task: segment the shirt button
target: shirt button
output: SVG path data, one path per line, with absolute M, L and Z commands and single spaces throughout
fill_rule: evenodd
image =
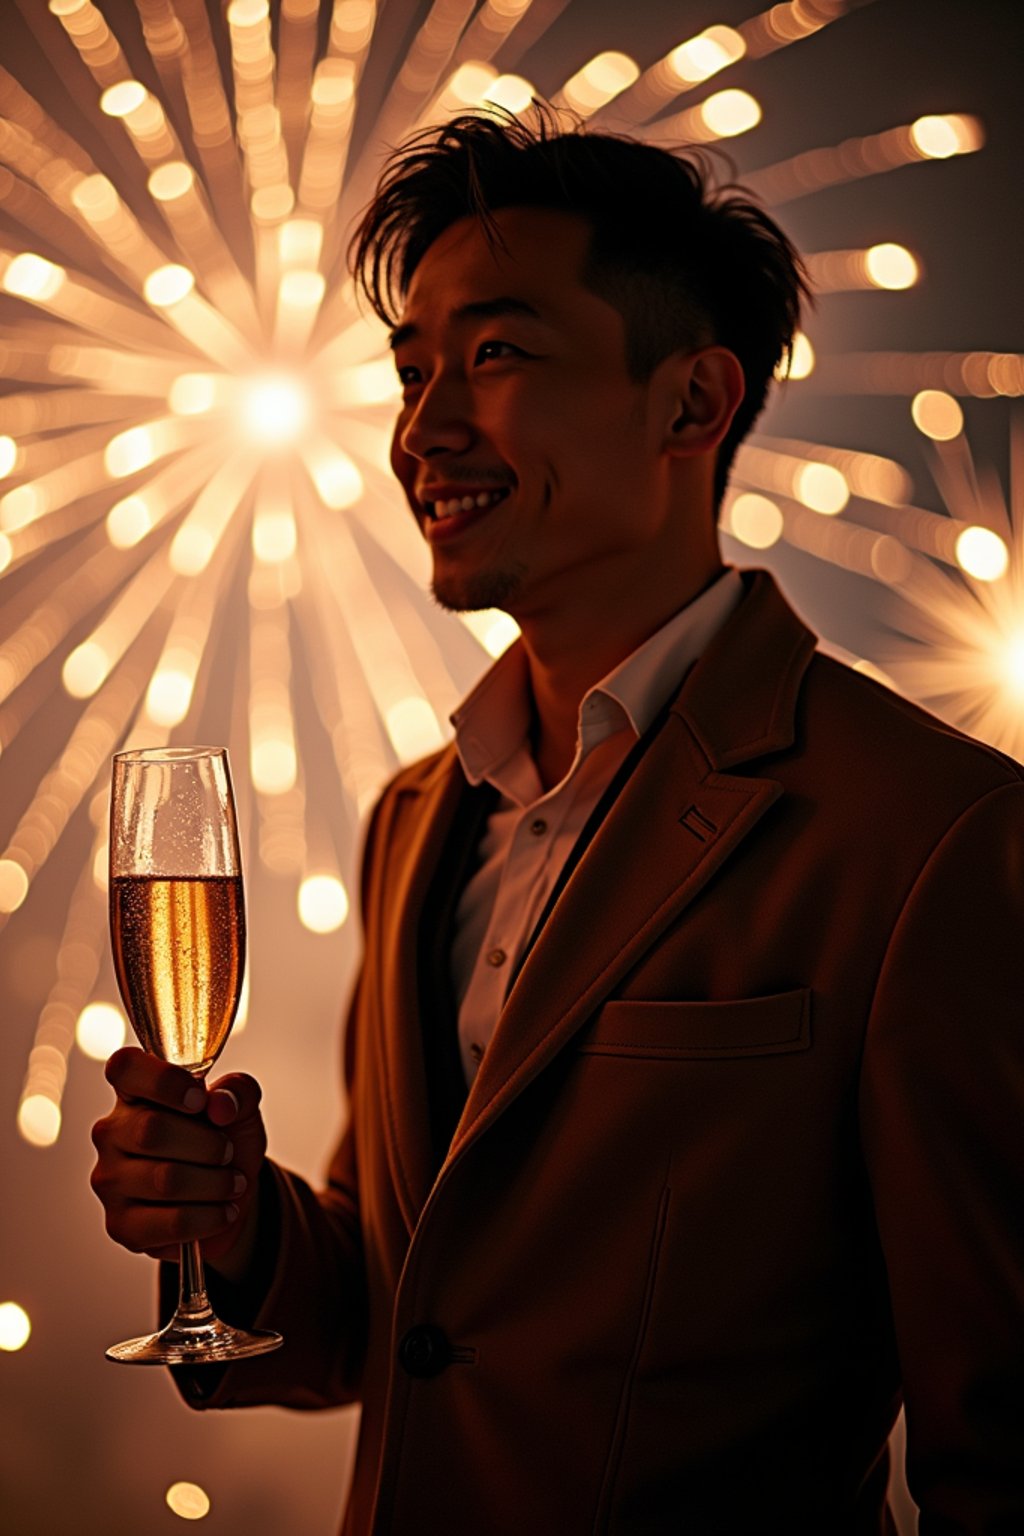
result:
M 506 962 L 507 956 L 505 949 L 498 947 L 493 949 L 487 954 L 487 963 L 496 969 L 500 967 Z
M 547 830 L 547 822 L 542 818 L 537 818 L 531 822 L 529 831 L 535 836 L 542 836 Z

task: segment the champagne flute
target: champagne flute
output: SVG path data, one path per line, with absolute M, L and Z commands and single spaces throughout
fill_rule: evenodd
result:
M 119 987 L 136 1035 L 143 1048 L 203 1079 L 227 1040 L 241 993 L 245 946 L 244 898 L 236 821 L 227 754 L 223 748 L 189 747 L 128 751 L 114 755 L 110 839 L 110 915 L 113 956 Z M 226 1324 L 215 1315 L 207 1295 L 199 1241 L 181 1244 L 179 1304 L 170 1322 L 159 1332 L 108 1348 L 106 1357 L 122 1363 L 169 1364 L 219 1363 L 267 1352 L 282 1344 L 281 1335 L 268 1331 L 242 1331 Z

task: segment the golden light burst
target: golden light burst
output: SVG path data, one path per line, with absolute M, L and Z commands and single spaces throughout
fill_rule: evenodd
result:
M 377 0 L 134 0 L 49 0 L 30 9 L 36 39 L 59 73 L 45 102 L 0 66 L 0 213 L 9 232 L 0 250 L 0 574 L 0 784 L 18 734 L 51 709 L 54 675 L 73 723 L 18 811 L 0 858 L 0 924 L 52 921 L 32 906 L 34 880 L 68 828 L 90 818 L 93 843 L 65 912 L 55 975 L 42 1004 L 18 1112 L 22 1135 L 39 1146 L 56 1140 L 71 1044 L 101 1056 L 119 1037 L 107 998 L 93 997 L 105 947 L 106 802 L 110 755 L 116 748 L 193 738 L 208 694 L 227 678 L 224 732 L 239 772 L 241 808 L 263 871 L 295 884 L 297 918 L 312 932 L 333 932 L 346 918 L 354 828 L 392 769 L 440 744 L 469 666 L 503 650 L 516 627 L 500 613 L 466 615 L 460 664 L 452 662 L 451 625 L 425 597 L 426 557 L 386 467 L 397 385 L 380 324 L 359 311 L 342 259 L 352 218 L 370 195 L 385 149 L 410 131 L 464 110 L 529 112 L 535 86 L 514 70 L 567 0 L 437 0 L 424 5 L 370 127 L 354 150 L 354 125 L 379 20 Z M 1020 749 L 1024 626 L 1011 619 L 1020 582 L 1018 526 L 992 529 L 961 497 L 946 516 L 911 507 L 907 472 L 880 455 L 761 435 L 742 450 L 722 528 L 752 550 L 783 540 L 899 589 L 928 627 L 928 654 L 894 674 L 909 691 L 964 704 L 967 726 Z M 645 67 L 622 52 L 600 51 L 550 95 L 579 118 L 662 142 L 702 144 L 754 131 L 763 115 L 756 97 L 727 83 L 729 68 L 803 42 L 844 16 L 844 0 L 797 0 L 770 6 L 736 27 L 711 26 Z M 812 150 L 746 178 L 770 205 L 824 186 L 982 147 L 978 120 L 955 112 Z M 792 389 L 809 376 L 848 392 L 1019 395 L 1024 388 L 1020 357 L 1004 353 L 820 358 L 802 336 L 791 360 Z M 922 256 L 891 242 L 810 256 L 821 292 L 913 286 Z M 989 706 L 974 708 L 964 655 L 985 652 L 983 613 L 1010 647 Z M 327 741 L 345 812 L 325 833 L 307 793 L 308 763 Z M 950 578 L 940 569 L 999 559 L 985 532 L 1012 552 L 1006 574 Z M 244 567 L 245 640 L 232 647 L 222 631 Z M 318 740 L 303 738 L 295 690 L 300 672 L 315 700 Z M 93 153 L 64 124 L 78 111 L 89 123 Z M 959 427 L 945 441 L 945 465 L 965 449 Z

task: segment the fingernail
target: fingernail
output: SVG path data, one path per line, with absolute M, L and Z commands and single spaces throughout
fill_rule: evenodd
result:
M 234 1175 L 233 1188 L 233 1193 L 240 1194 L 247 1188 L 247 1179 L 243 1174 L 238 1173 Z
M 233 1222 L 237 1219 L 239 1212 L 239 1207 L 235 1204 L 229 1204 L 226 1209 L 226 1217 L 229 1222 Z
M 225 1165 L 231 1162 L 233 1154 L 233 1143 L 228 1141 L 225 1146 L 224 1153 L 222 1157 L 222 1164 Z
M 183 1105 L 186 1110 L 193 1111 L 201 1109 L 206 1099 L 206 1092 L 204 1088 L 197 1086 L 189 1089 L 185 1094 L 183 1100 Z
M 223 1094 L 225 1098 L 229 1098 L 232 1103 L 232 1120 L 238 1112 L 238 1102 L 229 1087 L 218 1087 L 218 1094 Z

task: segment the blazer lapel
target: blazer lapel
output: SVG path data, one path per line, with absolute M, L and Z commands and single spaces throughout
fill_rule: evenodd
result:
M 748 594 L 733 617 L 689 674 L 666 720 L 567 883 L 509 995 L 497 1029 L 472 1088 L 452 1146 L 453 1157 L 480 1134 L 554 1056 L 656 939 L 681 913 L 739 847 L 782 791 L 776 780 L 722 771 L 793 743 L 796 696 L 816 640 L 783 600 L 769 575 L 760 572 L 747 577 Z
M 424 778 L 394 792 L 388 825 L 379 829 L 380 844 L 387 847 L 396 882 L 381 881 L 377 919 L 382 937 L 380 974 L 381 1028 L 374 1032 L 380 1055 L 380 1076 L 385 1102 L 384 1122 L 389 1164 L 396 1193 L 409 1233 L 413 1231 L 436 1171 L 420 1008 L 419 927 L 427 894 L 463 796 L 470 793 L 453 748 L 449 748 L 429 766 Z

